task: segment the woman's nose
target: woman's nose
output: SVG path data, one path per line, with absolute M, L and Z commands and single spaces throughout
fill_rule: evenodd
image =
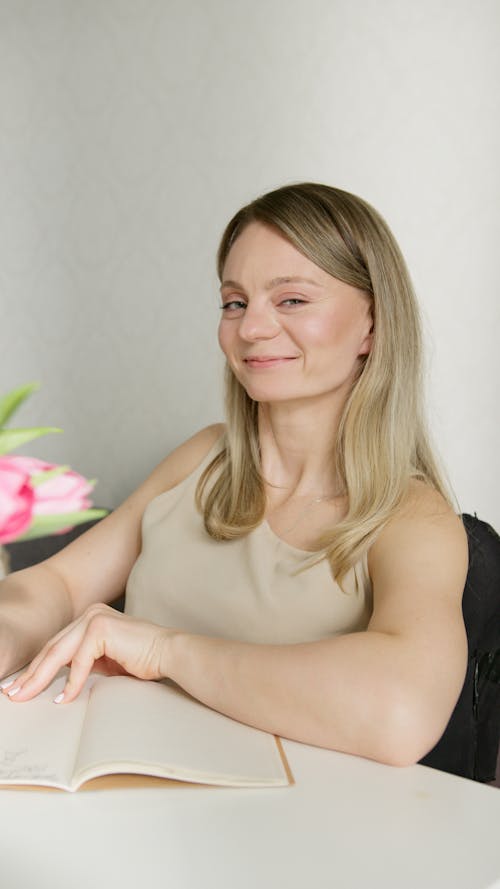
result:
M 268 307 L 260 306 L 262 307 L 247 305 L 245 312 L 240 321 L 239 329 L 239 333 L 242 338 L 248 340 L 252 340 L 264 338 L 266 339 L 271 338 L 277 335 L 281 328 L 279 322 L 274 315 L 273 310 Z

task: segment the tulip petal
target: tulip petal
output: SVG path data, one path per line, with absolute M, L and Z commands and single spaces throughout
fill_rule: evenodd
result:
M 0 459 L 8 462 L 17 469 L 32 476 L 35 474 L 42 473 L 53 470 L 56 464 L 51 463 L 32 457 L 20 455 L 7 455 Z
M 35 499 L 35 515 L 39 516 L 56 515 L 78 512 L 92 505 L 89 496 L 92 492 L 92 487 L 84 477 L 72 471 L 70 471 L 42 482 L 34 489 Z
M 33 487 L 37 487 L 41 484 L 67 472 L 71 469 L 69 465 L 61 465 L 54 468 L 39 472 L 31 475 L 30 482 Z
M 0 545 L 17 539 L 19 535 L 28 530 L 31 523 L 33 514 L 33 492 L 29 482 L 29 476 L 16 469 L 4 458 L 0 463 Z

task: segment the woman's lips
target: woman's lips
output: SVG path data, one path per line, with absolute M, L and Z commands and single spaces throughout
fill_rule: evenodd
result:
M 291 357 L 280 357 L 265 359 L 244 359 L 244 363 L 251 368 L 258 369 L 271 367 L 283 364 L 292 360 L 295 360 L 295 356 Z

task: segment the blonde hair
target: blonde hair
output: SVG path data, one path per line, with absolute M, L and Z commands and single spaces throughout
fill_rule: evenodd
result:
M 259 222 L 279 230 L 295 248 L 330 275 L 364 291 L 373 301 L 374 336 L 370 354 L 362 357 L 359 371 L 344 406 L 332 451 L 332 467 L 347 493 L 348 510 L 343 520 L 319 536 L 313 556 L 303 564 L 302 570 L 327 557 L 333 577 L 341 584 L 348 570 L 359 560 L 383 525 L 395 514 L 406 496 L 410 478 L 419 478 L 438 491 L 453 508 L 449 485 L 432 451 L 424 417 L 423 400 L 421 325 L 417 303 L 405 261 L 387 223 L 369 204 L 351 193 L 321 184 L 303 183 L 285 186 L 257 198 L 234 215 L 224 231 L 217 254 L 219 279 L 232 244 L 250 222 Z M 265 516 L 266 498 L 261 469 L 258 430 L 258 403 L 250 398 L 226 362 L 225 375 L 226 432 L 223 449 L 203 472 L 197 487 L 196 502 L 209 535 L 218 541 L 242 537 L 258 526 Z M 214 481 L 203 502 L 203 496 L 210 478 Z

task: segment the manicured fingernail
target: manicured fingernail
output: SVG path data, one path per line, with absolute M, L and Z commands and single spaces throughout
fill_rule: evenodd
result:
M 19 686 L 15 687 L 15 688 L 8 691 L 8 696 L 11 697 L 12 697 L 18 693 L 21 687 Z
M 56 704 L 57 704 L 61 703 L 64 698 L 64 692 L 62 692 L 58 695 L 57 695 L 53 702 Z
M 7 689 L 8 688 L 14 683 L 14 679 L 10 679 L 0 684 L 0 688 L 3 690 Z

